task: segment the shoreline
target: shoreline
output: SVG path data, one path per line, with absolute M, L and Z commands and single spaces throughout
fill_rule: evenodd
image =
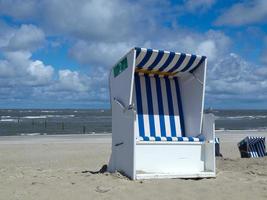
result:
M 5 137 L 28 137 L 33 136 L 31 137 L 46 136 L 52 136 L 50 137 L 57 136 L 92 136 L 97 135 L 101 136 L 108 135 L 112 135 L 112 133 L 108 132 L 103 132 L 99 133 L 87 133 L 83 134 L 79 133 L 75 134 L 76 133 L 66 134 L 56 134 L 38 133 L 22 133 L 18 135 L 0 135 L 0 138 Z M 223 130 L 217 129 L 219 130 L 215 130 L 215 134 L 227 133 L 231 132 L 237 134 L 246 134 L 250 132 L 257 133 L 267 133 L 267 129 L 246 129 L 242 130 L 238 129 L 231 129 Z

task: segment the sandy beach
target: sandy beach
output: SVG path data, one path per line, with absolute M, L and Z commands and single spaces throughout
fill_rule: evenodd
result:
M 131 181 L 119 174 L 93 174 L 88 171 L 97 171 L 105 164 L 107 164 L 111 151 L 111 139 L 110 135 L 75 135 L 53 136 L 20 136 L 0 137 L 0 200 L 12 200 L 61 199 L 137 199 L 246 199 L 267 199 L 267 157 L 259 159 L 241 159 L 237 147 L 237 142 L 247 135 L 255 135 L 267 137 L 267 132 L 253 131 L 220 131 L 215 134 L 221 139 L 221 152 L 225 158 L 217 158 L 217 175 L 216 179 L 187 179 L 152 180 L 138 181 Z

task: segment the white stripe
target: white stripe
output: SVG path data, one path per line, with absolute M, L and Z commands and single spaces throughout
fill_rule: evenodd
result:
M 161 137 L 161 141 L 167 141 L 167 138 L 165 137 Z
M 155 137 L 149 137 L 149 141 L 155 141 Z
M 141 68 L 146 69 L 155 61 L 155 60 L 158 54 L 158 52 L 154 51 L 153 51 L 151 56 L 147 63 Z
M 155 125 L 155 136 L 161 137 L 160 121 L 158 107 L 157 91 L 156 88 L 156 79 L 154 77 L 150 77 L 151 85 L 152 98 L 153 104 L 154 121 Z
M 147 51 L 147 49 L 144 49 L 142 48 L 140 53 L 136 59 L 136 64 L 137 68 L 138 66 L 145 56 Z
M 169 117 L 168 102 L 167 97 L 166 84 L 164 78 L 160 78 L 161 87 L 162 93 L 162 97 L 164 113 L 165 126 L 166 130 L 166 136 L 169 137 L 171 136 L 170 119 Z
M 189 61 L 191 57 L 191 55 L 190 54 L 186 54 L 186 56 L 183 62 L 178 68 L 178 69 L 173 72 L 174 73 L 179 72 L 177 71 L 181 71 L 185 68 Z
M 153 70 L 157 70 L 158 69 L 164 64 L 167 59 L 169 55 L 170 54 L 168 54 L 164 51 L 163 57 L 162 57 L 160 61 L 153 69 Z
M 162 71 L 166 71 L 167 72 L 174 67 L 174 66 L 177 62 L 180 57 L 180 54 L 175 53 L 175 55 L 172 61 L 169 65 L 170 66 L 168 66 Z
M 172 94 L 173 105 L 174 113 L 175 126 L 176 134 L 177 137 L 182 136 L 181 134 L 180 119 L 178 106 L 178 102 L 176 92 L 176 88 L 175 84 L 174 79 L 170 79 L 170 82 Z
M 135 135 L 137 138 L 140 137 L 140 134 L 138 120 L 138 113 L 136 114 L 135 125 Z M 136 104 L 137 100 L 136 102 L 136 97 L 135 82 L 134 84 L 133 93 L 134 95 L 133 100 L 133 104 L 136 111 L 137 111 L 137 105 Z
M 149 137 L 150 135 L 149 117 L 148 114 L 147 97 L 146 86 L 145 82 L 145 78 L 144 76 L 140 76 L 141 93 L 142 102 L 143 112 L 144 128 L 145 133 L 144 135 Z
M 185 71 L 187 72 L 191 70 L 191 69 L 195 69 L 194 68 L 200 61 L 202 57 L 201 56 L 197 56 L 197 57 L 193 63 L 191 67 L 190 66 L 188 70 Z

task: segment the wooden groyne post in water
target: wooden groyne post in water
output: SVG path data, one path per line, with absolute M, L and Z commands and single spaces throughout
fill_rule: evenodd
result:
M 83 134 L 85 134 L 86 130 L 86 126 L 83 126 Z
M 65 127 L 64 126 L 64 122 L 62 122 L 62 129 L 63 131 Z

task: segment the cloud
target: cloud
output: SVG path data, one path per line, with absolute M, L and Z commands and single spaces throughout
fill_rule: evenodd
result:
M 253 64 L 246 61 L 239 56 L 233 53 L 232 53 L 227 56 L 222 58 L 212 66 L 208 65 L 207 88 L 207 101 L 209 105 L 213 105 L 218 106 L 223 108 L 224 104 L 233 105 L 240 108 L 240 105 L 237 104 L 246 102 L 247 106 L 253 103 L 255 108 L 259 100 L 267 98 L 267 74 L 266 67 L 262 66 L 256 66 Z
M 246 1 L 239 3 L 234 4 L 231 8 L 223 12 L 224 13 L 220 16 L 218 18 L 215 22 L 216 25 L 221 25 L 240 26 L 255 23 L 266 23 L 267 13 L 267 1 L 265 0 L 254 0 L 250 1 Z
M 0 60 L 0 79 L 2 87 L 14 87 L 23 85 L 26 86 L 40 86 L 50 84 L 51 80 L 52 81 L 54 70 L 52 66 L 46 65 L 41 61 L 37 60 L 34 61 L 30 59 L 32 53 L 24 51 L 17 51 L 13 52 L 6 52 L 4 55 L 5 59 Z
M 116 42 L 112 43 L 106 42 L 107 43 L 101 42 L 88 42 L 81 40 L 80 39 L 70 50 L 70 55 L 81 63 L 86 64 L 90 64 L 93 66 L 106 66 L 113 65 L 116 61 L 130 50 L 130 48 L 134 47 L 133 44 L 125 42 Z
M 21 20 L 26 18 L 30 18 L 33 14 L 33 13 L 37 14 L 37 11 L 36 13 L 38 6 L 38 1 L 34 0 L 23 0 L 23 2 L 22 4 L 20 0 L 0 0 L 0 13 L 14 17 Z
M 3 47 L 7 46 L 9 41 L 12 36 L 14 32 L 14 29 L 11 27 L 7 25 L 7 24 L 0 20 L 0 50 Z
M 215 4 L 216 0 L 197 0 L 199 1 L 191 0 L 184 0 L 185 3 L 184 7 L 185 5 L 186 10 L 191 11 L 189 12 L 193 12 L 197 10 L 199 11 L 202 10 L 200 11 L 205 11 L 210 8 Z
M 41 46 L 41 45 L 45 40 L 45 35 L 42 30 L 33 25 L 27 25 L 23 24 L 20 28 L 15 31 L 9 39 L 7 46 L 6 44 L 6 49 L 9 50 L 15 51 L 22 50 L 27 50 L 31 51 L 36 49 Z
M 93 68 L 101 66 L 105 68 L 109 68 L 119 59 L 124 55 L 132 48 L 136 46 L 158 49 L 162 49 L 180 52 L 190 53 L 204 55 L 208 57 L 209 61 L 213 62 L 219 57 L 225 54 L 229 50 L 231 43 L 230 38 L 220 31 L 216 31 L 210 30 L 203 34 L 191 32 L 184 30 L 172 30 L 168 31 L 164 30 L 160 31 L 159 29 L 158 33 L 160 34 L 152 35 L 149 37 L 145 36 L 136 43 L 135 38 L 130 37 L 127 41 L 103 42 L 89 42 L 82 40 L 77 41 L 74 45 L 70 50 L 70 54 L 73 58 L 77 60 L 85 66 L 90 66 Z
M 12 0 L 12 3 L 2 0 L 0 3 L 0 12 L 13 17 L 18 20 L 23 20 L 21 19 L 32 21 L 39 24 L 44 29 L 48 35 L 59 35 L 64 34 L 65 36 L 78 38 L 87 40 L 100 41 L 111 41 L 115 39 L 127 38 L 128 35 L 132 35 L 137 31 L 142 31 L 143 25 L 151 22 L 149 18 L 142 16 L 146 13 L 150 13 L 143 7 L 141 2 L 137 3 L 133 1 L 113 0 L 114 1 L 96 0 L 82 0 L 78 2 L 70 0 L 61 1 L 59 0 L 45 0 L 37 1 L 29 0 L 24 2 L 22 7 L 20 0 Z M 152 4 L 146 7 L 149 9 Z
M 59 73 L 58 85 L 55 87 L 60 90 L 76 91 L 83 92 L 89 90 L 90 78 L 85 77 L 81 77 L 81 75 L 77 72 L 66 69 L 64 70 L 59 70 L 58 75 Z
M 12 27 L 1 21 L 0 22 L 0 48 L 3 52 L 8 51 L 33 51 L 37 49 L 43 45 L 45 41 L 45 35 L 42 29 L 41 29 L 34 25 L 30 24 L 23 24 L 19 26 L 21 27 Z

